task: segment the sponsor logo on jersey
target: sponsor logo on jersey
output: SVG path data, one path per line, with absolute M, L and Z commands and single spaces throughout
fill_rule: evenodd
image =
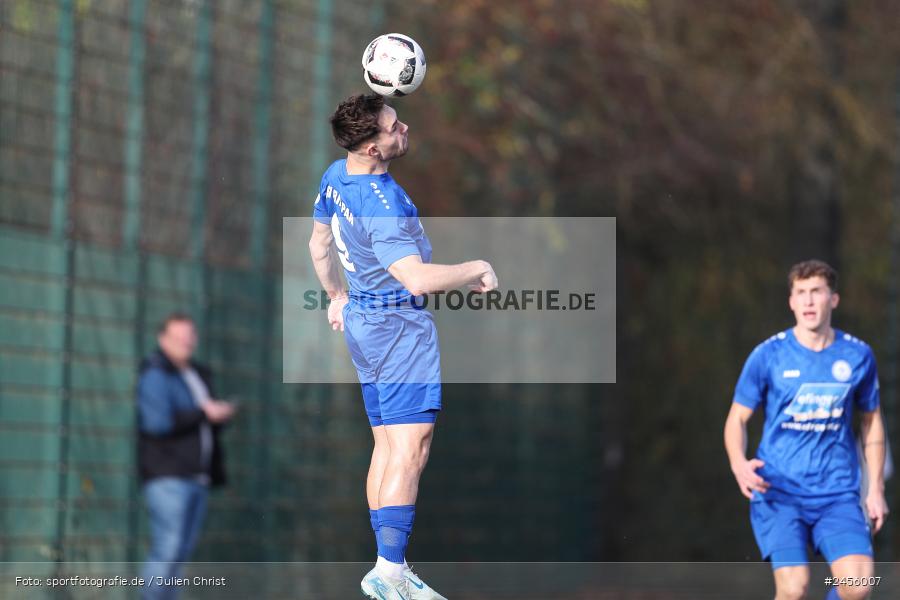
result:
M 843 416 L 844 410 L 843 402 L 850 390 L 851 385 L 846 383 L 804 383 L 800 387 L 791 402 L 785 410 L 785 414 L 793 417 L 793 421 L 781 424 L 783 428 L 805 430 L 824 430 L 825 426 L 820 429 L 812 426 L 808 427 L 798 427 L 798 424 L 804 424 L 813 421 L 820 421 L 832 419 L 839 419 Z
M 786 378 L 799 378 L 801 373 L 799 369 L 791 369 L 789 370 L 785 370 L 783 373 L 783 377 Z
M 849 363 L 843 359 L 839 359 L 832 364 L 832 375 L 837 381 L 844 382 L 849 380 L 852 375 L 852 369 Z

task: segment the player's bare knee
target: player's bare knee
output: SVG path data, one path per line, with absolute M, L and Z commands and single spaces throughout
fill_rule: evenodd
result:
M 390 454 L 390 461 L 394 463 L 400 463 L 406 468 L 414 468 L 423 464 L 427 457 L 430 445 L 428 439 L 417 435 L 413 436 L 408 436 L 399 436 L 391 441 Z
M 427 445 L 419 449 L 421 450 L 418 455 L 418 463 L 417 463 L 419 470 L 425 469 L 424 468 L 427 463 L 430 453 L 430 445 Z
M 398 464 L 408 471 L 423 469 L 427 461 L 429 452 L 428 446 L 416 445 L 406 445 L 392 448 L 390 460 L 396 464 Z
M 779 588 L 778 592 L 776 596 L 776 600 L 804 600 L 807 596 L 807 585 L 796 585 L 792 584 L 785 588 Z
M 381 444 L 376 443 L 375 447 L 373 448 L 372 455 L 372 463 L 383 462 L 390 456 L 391 450 L 390 446 L 386 441 Z
M 808 577 L 798 575 L 790 578 L 785 578 L 778 582 L 777 589 L 776 600 L 801 600 L 807 597 L 808 585 Z
M 424 466 L 429 454 L 432 436 L 430 430 L 426 431 L 408 431 L 401 435 L 393 437 L 390 442 L 390 448 L 391 460 L 395 462 L 400 461 L 410 466 Z
M 838 588 L 838 596 L 843 600 L 865 600 L 869 598 L 872 589 L 866 585 L 861 585 L 852 587 L 846 586 L 842 586 Z

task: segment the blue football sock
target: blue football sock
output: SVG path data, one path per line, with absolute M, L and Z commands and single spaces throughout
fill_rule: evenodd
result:
M 380 536 L 380 529 L 378 519 L 378 514 L 377 510 L 369 509 L 370 518 L 370 522 L 375 536 L 377 546 L 380 550 L 381 545 Z
M 391 506 L 379 508 L 377 512 L 379 527 L 379 542 L 378 555 L 393 563 L 403 564 L 405 560 L 405 555 L 409 537 L 412 530 L 415 517 L 415 505 L 404 505 L 402 506 Z

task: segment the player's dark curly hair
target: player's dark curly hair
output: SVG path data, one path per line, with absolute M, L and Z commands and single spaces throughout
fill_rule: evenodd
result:
M 838 276 L 837 271 L 825 262 L 813 259 L 798 263 L 792 266 L 788 275 L 788 279 L 789 291 L 792 290 L 794 282 L 798 280 L 803 280 L 818 276 L 823 277 L 832 292 L 837 292 Z
M 360 94 L 348 98 L 340 103 L 330 120 L 334 139 L 339 146 L 351 151 L 356 149 L 363 143 L 376 136 L 379 132 L 378 117 L 384 105 L 384 98 L 377 94 L 364 95 Z

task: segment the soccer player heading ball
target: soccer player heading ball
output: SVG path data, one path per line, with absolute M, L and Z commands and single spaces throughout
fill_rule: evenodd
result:
M 364 594 L 376 600 L 439 600 L 443 599 L 412 572 L 405 561 L 407 543 L 413 525 L 419 480 L 428 458 L 436 417 L 441 407 L 440 356 L 433 316 L 413 301 L 413 296 L 467 286 L 482 293 L 498 288 L 498 280 L 490 264 L 481 260 L 452 265 L 430 264 L 432 248 L 419 219 L 415 204 L 387 171 L 391 162 L 408 151 L 408 128 L 380 95 L 356 95 L 341 103 L 330 120 L 335 141 L 347 151 L 347 157 L 333 163 L 323 175 L 313 211 L 315 221 L 309 247 L 318 278 L 331 300 L 326 316 L 333 329 L 342 330 L 362 387 L 362 396 L 375 441 L 366 486 L 371 521 L 379 551 L 376 564 L 360 583 Z M 342 266 L 350 287 L 345 286 L 338 263 Z
M 750 521 L 763 558 L 772 562 L 778 600 L 804 598 L 808 587 L 807 544 L 811 542 L 830 564 L 834 578 L 863 579 L 874 575 L 871 535 L 880 529 L 888 512 L 884 494 L 885 433 L 880 410 L 876 362 L 869 346 L 855 337 L 831 326 L 832 311 L 838 306 L 837 273 L 822 261 L 810 260 L 793 266 L 789 274 L 789 305 L 796 319 L 796 325 L 769 338 L 754 349 L 744 365 L 724 430 L 725 446 L 738 487 L 750 501 Z M 763 434 L 755 459 L 746 459 L 746 423 L 758 406 L 766 413 Z M 864 504 L 872 531 L 860 503 L 860 468 L 852 426 L 853 409 L 861 411 L 861 438 L 868 478 L 868 489 Z M 869 597 L 866 585 L 846 585 L 830 590 L 843 600 Z

